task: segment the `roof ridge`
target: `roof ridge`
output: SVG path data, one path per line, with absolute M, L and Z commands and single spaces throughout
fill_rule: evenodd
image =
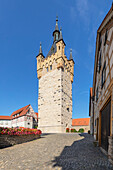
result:
M 27 105 L 15 111 L 11 114 L 11 116 L 18 113 L 19 112 L 23 110 L 29 106 L 31 106 L 29 105 L 31 104 Z

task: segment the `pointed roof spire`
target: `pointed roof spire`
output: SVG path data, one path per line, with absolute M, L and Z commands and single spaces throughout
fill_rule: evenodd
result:
M 72 49 L 70 49 L 70 55 L 69 60 L 73 60 L 72 53 Z
M 60 35 L 59 40 L 63 39 L 62 34 L 62 28 L 60 26 Z
M 58 16 L 56 16 L 56 22 L 55 31 L 59 31 L 58 26 Z
M 53 37 L 54 35 L 54 33 L 58 32 L 58 36 L 60 32 L 58 28 L 58 16 L 56 16 L 56 22 L 55 29 L 53 33 Z
M 41 55 L 45 58 L 42 51 L 42 45 L 40 41 L 40 43 L 39 53 L 36 57 L 36 58 L 40 55 Z
M 42 45 L 40 41 L 40 45 L 39 54 L 42 54 Z

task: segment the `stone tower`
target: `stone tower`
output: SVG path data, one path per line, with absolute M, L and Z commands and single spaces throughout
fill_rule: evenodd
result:
M 36 57 L 37 61 L 37 76 L 39 80 L 38 103 L 39 122 L 38 124 L 43 133 L 62 133 L 66 132 L 66 128 L 71 127 L 72 121 L 72 87 L 74 72 L 74 61 L 72 55 L 72 51 L 71 49 L 70 54 L 69 61 L 67 58 L 64 52 L 65 47 L 65 43 L 62 37 L 62 30 L 59 31 L 58 26 L 58 18 L 56 18 L 56 23 L 55 30 L 53 33 L 53 43 L 51 48 L 49 52 L 45 58 L 42 51 L 41 43 L 39 53 Z

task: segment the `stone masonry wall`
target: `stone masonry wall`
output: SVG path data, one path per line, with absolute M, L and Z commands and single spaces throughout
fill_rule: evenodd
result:
M 113 136 L 109 136 L 108 139 L 109 144 L 108 151 L 108 157 L 109 161 L 113 164 Z
M 70 80 L 70 73 L 68 72 L 66 72 L 65 68 L 63 72 L 62 71 L 61 80 L 62 92 L 62 94 L 61 98 L 62 96 L 61 105 L 62 105 L 61 108 L 61 120 L 63 127 L 63 129 L 64 133 L 66 128 L 71 128 L 72 122 L 72 84 Z
M 0 149 L 3 148 L 18 144 L 24 143 L 30 141 L 35 140 L 33 139 L 37 139 L 41 136 L 37 134 L 38 135 L 32 134 L 28 135 L 22 135 L 18 136 L 14 135 L 16 136 L 4 135 L 0 135 Z
M 71 124 L 72 119 L 72 100 L 70 96 L 72 92 L 72 87 L 71 83 L 70 78 L 66 72 L 64 69 L 64 71 L 60 68 L 51 71 L 47 73 L 39 79 L 39 94 L 38 103 L 39 121 L 39 127 L 42 131 L 43 133 L 50 132 L 50 133 L 65 132 L 66 128 L 67 126 L 68 128 Z M 69 108 L 69 110 L 66 109 Z
M 42 131 L 43 133 L 48 132 L 60 132 L 61 130 L 61 70 L 59 70 L 55 69 L 50 72 L 46 73 L 44 76 L 43 75 L 39 81 L 39 94 L 38 103 L 39 121 L 39 127 Z

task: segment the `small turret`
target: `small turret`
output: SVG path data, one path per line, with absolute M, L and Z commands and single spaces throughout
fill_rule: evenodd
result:
M 40 41 L 40 44 L 39 53 L 36 57 L 37 61 L 37 75 L 39 79 L 41 77 L 42 63 L 42 62 L 44 59 L 45 58 L 42 51 L 42 46 Z
M 42 54 L 42 50 L 41 41 L 40 44 L 39 54 Z
M 73 60 L 72 53 L 72 49 L 70 49 L 70 55 L 69 60 Z
M 40 43 L 39 53 L 36 57 L 36 58 L 40 55 L 42 55 L 44 57 L 42 50 L 42 45 L 40 41 Z

